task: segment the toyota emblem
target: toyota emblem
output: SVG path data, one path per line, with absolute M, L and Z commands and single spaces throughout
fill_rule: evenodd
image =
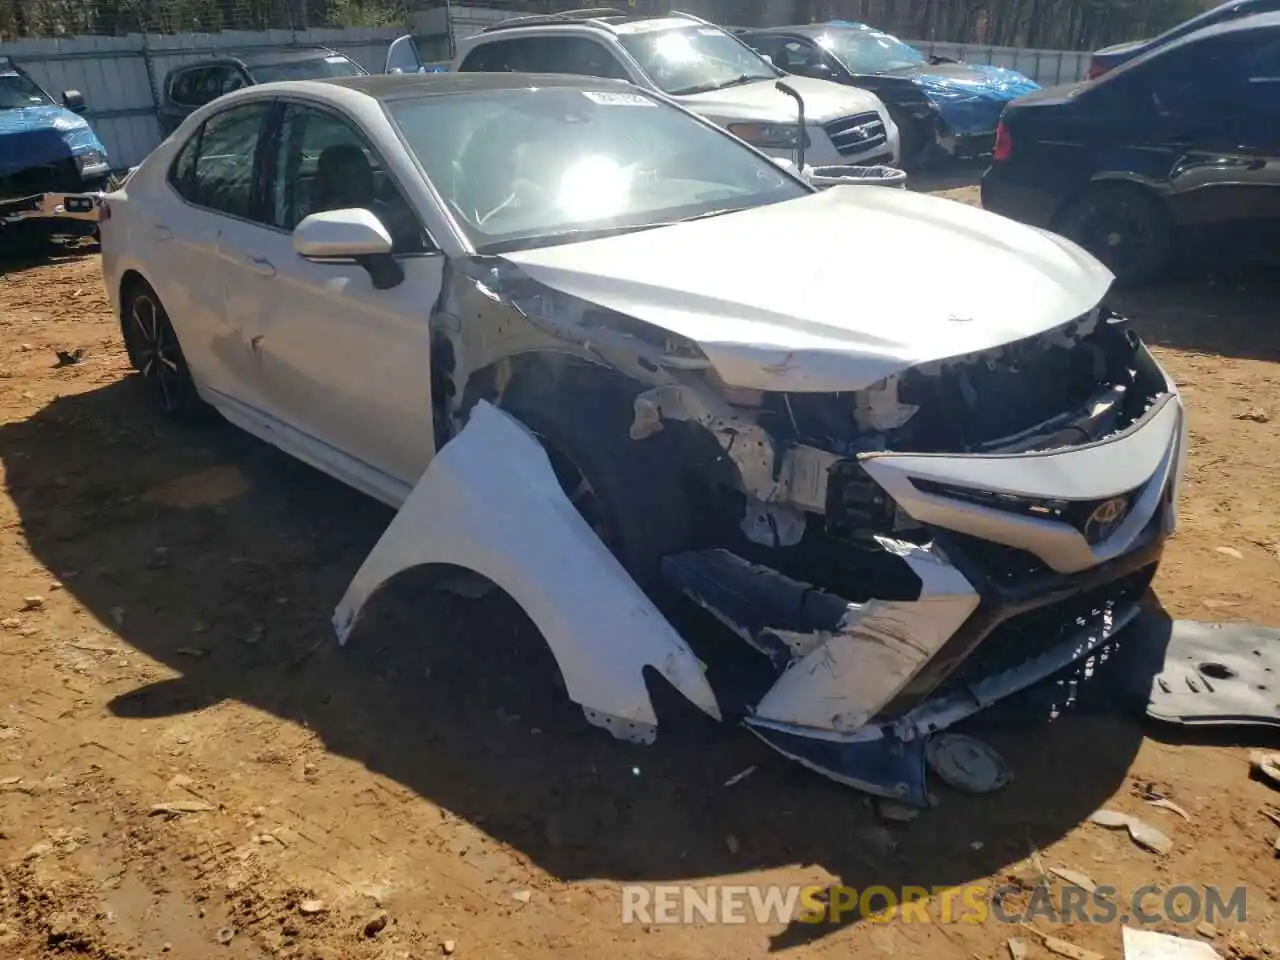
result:
M 1084 525 L 1084 534 L 1089 543 L 1098 543 L 1113 534 L 1126 517 L 1128 510 L 1127 500 L 1123 497 L 1115 497 L 1100 503 L 1089 516 Z

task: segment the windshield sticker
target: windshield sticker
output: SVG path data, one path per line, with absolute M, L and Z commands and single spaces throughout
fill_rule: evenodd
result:
M 583 95 L 590 101 L 599 105 L 614 106 L 638 106 L 657 107 L 657 102 L 641 94 L 616 92 L 582 91 Z
M 326 63 L 335 64 L 343 63 L 347 62 L 347 57 L 340 55 L 335 55 L 333 56 L 328 56 L 324 58 Z

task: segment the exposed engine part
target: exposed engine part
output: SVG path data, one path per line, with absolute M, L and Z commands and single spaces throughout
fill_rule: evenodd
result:
M 748 498 L 740 529 L 749 540 L 760 545 L 773 548 L 794 546 L 800 542 L 806 529 L 806 520 L 800 511 L 784 505 L 768 504 Z

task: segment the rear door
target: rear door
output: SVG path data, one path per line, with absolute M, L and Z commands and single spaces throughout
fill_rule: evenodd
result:
M 259 381 L 250 348 L 250 336 L 239 317 L 227 313 L 224 300 L 224 272 L 220 267 L 223 233 L 250 219 L 257 204 L 256 171 L 259 148 L 271 101 L 256 101 L 231 107 L 210 116 L 180 150 L 167 176 L 171 193 L 160 195 L 149 221 L 141 226 L 151 280 L 172 320 L 188 362 L 202 383 L 222 394 L 253 406 L 260 403 Z
M 423 64 L 416 43 L 411 35 L 406 35 L 396 39 L 389 45 L 384 66 L 384 73 L 391 74 L 422 72 Z

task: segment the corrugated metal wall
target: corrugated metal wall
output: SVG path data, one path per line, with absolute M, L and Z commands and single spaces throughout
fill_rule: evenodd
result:
M 21 40 L 0 44 L 0 52 L 12 57 L 55 97 L 68 88 L 83 92 L 90 108 L 87 116 L 110 153 L 114 165 L 122 167 L 139 163 L 162 139 L 155 111 L 166 74 L 174 67 L 214 55 L 255 49 L 318 45 L 328 46 L 348 55 L 374 73 L 382 71 L 388 43 L 404 31 L 393 28 L 370 29 L 320 29 L 304 31 L 231 32 L 169 36 L 87 37 Z M 1089 53 L 910 41 L 926 53 L 1017 69 L 1044 86 L 1073 82 L 1085 76 Z M 451 54 L 450 36 L 455 39 L 473 35 L 488 25 L 511 15 L 510 11 L 480 6 L 452 5 L 413 16 L 411 30 L 418 36 L 424 61 L 447 61 Z
M 0 53 L 11 57 L 56 98 L 67 89 L 81 90 L 88 102 L 88 117 L 117 167 L 138 164 L 162 139 L 156 115 L 157 102 L 166 74 L 176 66 L 212 56 L 240 51 L 320 45 L 340 51 L 375 73 L 383 70 L 387 46 L 403 29 L 369 29 L 245 32 L 167 36 L 84 37 L 11 41 L 0 45 Z

